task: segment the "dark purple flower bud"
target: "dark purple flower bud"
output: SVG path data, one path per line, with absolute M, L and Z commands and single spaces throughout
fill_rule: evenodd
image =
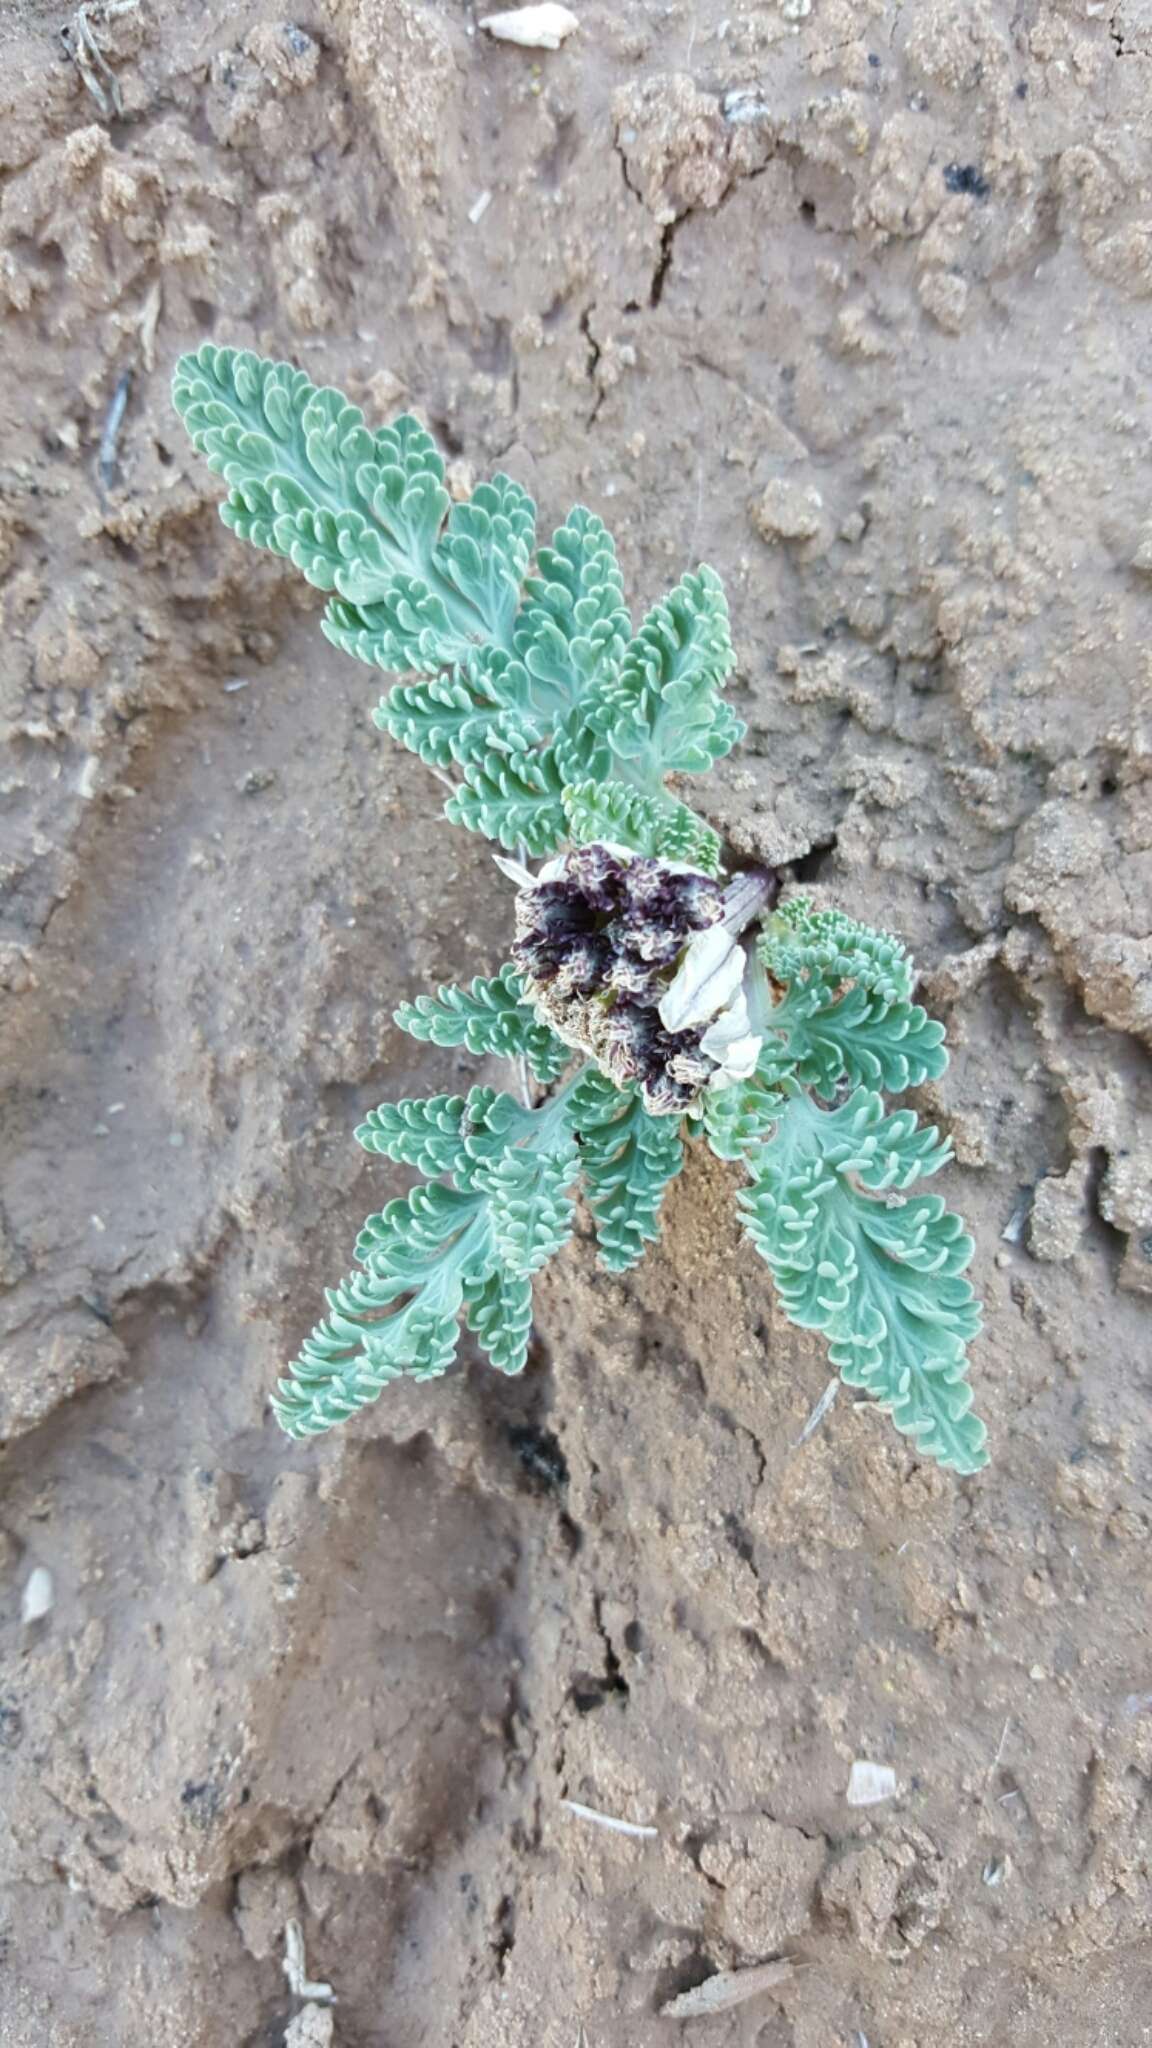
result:
M 728 917 L 722 884 L 705 875 L 607 845 L 593 843 L 547 864 L 544 880 L 533 882 L 526 875 L 516 899 L 516 938 L 512 956 L 540 1013 L 565 1042 L 590 1054 L 617 1085 L 638 1084 L 652 1113 L 683 1114 L 718 1070 L 724 1059 L 702 1051 L 702 1039 L 718 1007 L 698 1002 L 691 1026 L 669 1030 L 659 1014 L 691 945 L 706 943 L 699 936 Z

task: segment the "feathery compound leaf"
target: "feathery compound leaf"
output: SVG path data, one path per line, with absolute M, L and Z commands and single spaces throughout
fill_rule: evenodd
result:
M 889 935 L 860 924 L 835 909 L 814 910 L 809 899 L 797 896 L 781 906 L 760 938 L 758 954 L 774 983 L 786 985 L 783 998 L 763 1019 L 765 1027 L 785 1047 L 800 1082 L 830 1097 L 842 1078 L 899 1092 L 943 1073 L 948 1063 L 943 1027 L 910 1001 L 913 967 L 906 949 Z
M 526 1364 L 532 1331 L 532 1284 L 530 1276 L 510 1273 L 503 1265 L 496 1265 L 482 1281 L 470 1282 L 465 1286 L 465 1312 L 467 1323 L 495 1369 L 509 1375 L 519 1374 Z
M 523 846 L 529 855 L 538 856 L 554 851 L 566 834 L 566 821 L 561 798 L 563 779 L 551 749 L 535 754 L 515 748 L 493 747 L 477 760 L 470 760 L 465 766 L 463 783 L 444 805 L 448 820 L 489 837 L 510 851 Z
M 359 1135 L 368 1146 L 398 1160 L 454 1174 L 459 1186 L 425 1182 L 366 1220 L 355 1247 L 360 1269 L 328 1296 L 329 1314 L 308 1339 L 273 1398 L 276 1415 L 289 1434 L 301 1437 L 326 1429 L 377 1397 L 385 1384 L 402 1374 L 424 1379 L 445 1372 L 455 1354 L 461 1308 L 498 1370 L 516 1373 L 524 1363 L 531 1322 L 530 1276 L 564 1242 L 572 1227 L 571 1184 L 579 1165 L 569 1125 L 566 1090 L 537 1110 L 526 1109 L 508 1095 L 480 1086 L 466 1098 L 443 1096 L 375 1110 Z
M 490 1233 L 482 1199 L 437 1186 L 420 1187 L 367 1221 L 356 1249 L 363 1268 L 327 1294 L 329 1314 L 309 1336 L 271 1402 L 283 1429 L 301 1439 L 328 1429 L 377 1398 L 386 1384 L 402 1374 L 429 1379 L 446 1371 L 455 1354 L 465 1280 L 490 1258 Z M 411 1296 L 400 1308 L 394 1306 L 401 1295 Z
M 380 1153 L 397 1162 L 411 1165 L 430 1178 L 450 1173 L 465 1151 L 461 1127 L 468 1106 L 465 1097 L 458 1095 L 442 1094 L 425 1099 L 412 1099 L 383 1104 L 369 1112 L 364 1123 L 353 1134 L 365 1150 Z
M 524 1000 L 522 984 L 510 962 L 493 978 L 476 977 L 468 987 L 445 985 L 433 996 L 421 995 L 399 1006 L 393 1017 L 398 1026 L 417 1039 L 443 1046 L 464 1045 L 472 1054 L 493 1054 L 506 1059 L 524 1054 L 541 1083 L 552 1083 L 571 1060 L 571 1053 L 538 1018 L 533 1008 Z
M 723 1160 L 736 1160 L 757 1149 L 770 1134 L 786 1105 L 787 1098 L 781 1087 L 774 1087 L 758 1072 L 744 1081 L 735 1081 L 721 1088 L 708 1090 L 703 1099 L 702 1121 L 704 1134 L 712 1151 Z
M 879 1085 L 895 1094 L 941 1075 L 948 1065 L 943 1026 L 918 1006 L 903 1002 L 891 1003 L 882 995 L 856 986 L 832 1001 L 822 985 L 809 989 L 800 984 L 769 1014 L 770 1029 L 784 1033 L 783 1041 L 801 1083 L 830 1097 L 842 1076 L 855 1084 Z
M 551 546 L 540 548 L 535 572 L 526 582 L 523 604 L 514 629 L 514 645 L 533 681 L 533 706 L 545 715 L 567 712 L 593 684 L 613 671 L 632 628 L 623 599 L 622 582 L 612 539 L 597 515 L 577 506 L 554 535 Z
M 709 567 L 686 575 L 666 599 L 649 613 L 624 654 L 618 674 L 604 683 L 590 717 L 618 757 L 640 764 L 648 774 L 659 777 L 673 771 L 702 772 L 734 746 L 745 728 L 718 694 L 734 663 L 723 583 Z
M 443 463 L 429 435 L 414 419 L 405 417 L 375 435 L 367 430 L 361 412 L 332 389 L 318 389 L 293 366 L 209 343 L 177 362 L 173 400 L 196 447 L 230 487 L 223 516 L 242 536 L 291 558 L 322 588 L 335 588 L 354 603 L 383 597 L 390 577 L 401 572 L 432 577 L 435 545 L 449 502 L 443 486 Z
M 781 904 L 767 924 L 758 944 L 759 955 L 773 980 L 790 988 L 797 984 L 810 991 L 818 991 L 831 1002 L 848 984 L 875 993 L 891 1006 L 911 1001 L 914 973 L 910 956 L 902 944 L 890 935 L 861 924 L 835 908 L 815 908 L 809 898 L 797 895 Z
M 467 502 L 453 506 L 438 554 L 447 575 L 489 634 L 499 645 L 510 647 L 512 623 L 519 607 L 521 587 L 531 558 L 535 532 L 535 506 L 525 491 L 505 475 L 498 474 L 489 482 L 478 485 Z
M 406 1290 L 413 1275 L 420 1278 L 429 1262 L 438 1259 L 441 1247 L 456 1237 L 463 1225 L 475 1218 L 480 1206 L 477 1196 L 436 1183 L 419 1184 L 407 1194 L 388 1203 L 383 1210 L 366 1219 L 355 1246 L 355 1256 L 381 1282 L 392 1278 L 395 1294 Z
M 527 704 L 527 674 L 521 663 L 496 649 L 476 648 L 451 673 L 395 687 L 372 714 L 376 723 L 431 765 L 441 770 L 479 760 L 497 744 L 523 750 L 541 735 L 532 729 Z
M 571 1122 L 578 1135 L 585 1194 L 595 1223 L 601 1262 L 611 1271 L 625 1271 L 642 1257 L 645 1245 L 659 1235 L 658 1213 L 669 1185 L 683 1165 L 683 1147 L 675 1117 L 654 1117 L 645 1110 L 638 1090 L 619 1091 L 596 1070 L 589 1070 L 578 1080 L 571 1099 Z
M 446 1094 L 379 1105 L 354 1134 L 365 1149 L 415 1167 L 429 1177 L 450 1175 L 460 1189 L 471 1190 L 479 1170 L 498 1157 L 530 1129 L 537 1113 L 521 1105 L 512 1095 L 476 1085 L 466 1097 Z
M 647 795 L 621 782 L 588 780 L 565 787 L 562 798 L 570 836 L 577 845 L 607 840 L 650 855 L 686 864 L 714 875 L 720 868 L 721 848 L 719 837 L 687 806 L 674 799 Z
M 987 1463 L 984 1426 L 971 1411 L 972 1395 L 966 1381 L 965 1345 L 980 1328 L 980 1311 L 964 1273 L 974 1247 L 961 1222 L 935 1194 L 894 1201 L 889 1191 L 904 1190 L 945 1163 L 949 1153 L 934 1130 L 920 1130 L 910 1110 L 886 1115 L 879 1096 L 860 1089 L 840 1109 L 823 1113 L 798 1093 L 755 1163 L 752 1184 L 739 1197 L 747 1232 L 773 1273 L 785 1311 L 800 1327 L 822 1330 L 829 1339 L 830 1355 L 845 1381 L 868 1391 L 916 1443 L 917 1450 L 962 1473 L 973 1473 Z
M 366 663 L 389 671 L 436 675 L 447 665 L 466 660 L 471 648 L 464 630 L 452 621 L 444 601 L 417 578 L 398 573 L 390 577 L 386 593 L 378 602 L 355 604 L 334 598 L 324 612 L 320 627 L 332 645 Z
M 575 1142 L 565 1129 L 549 1150 L 534 1151 L 509 1149 L 496 1163 L 477 1174 L 476 1184 L 487 1196 L 493 1240 L 504 1267 L 512 1277 L 528 1276 L 539 1270 L 570 1237 L 574 1224 L 574 1204 L 570 1189 L 579 1165 Z

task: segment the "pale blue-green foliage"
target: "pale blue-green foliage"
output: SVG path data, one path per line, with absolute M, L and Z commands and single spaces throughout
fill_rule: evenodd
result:
M 721 847 L 719 836 L 688 808 L 671 797 L 649 795 L 620 782 L 590 780 L 566 786 L 563 801 L 569 836 L 577 845 L 608 840 L 648 855 L 682 863 L 714 876 L 720 869 Z
M 365 1148 L 412 1167 L 431 1178 L 449 1173 L 463 1190 L 483 1184 L 483 1176 L 533 1124 L 533 1113 L 510 1096 L 489 1087 L 477 1086 L 466 1097 L 445 1095 L 383 1104 L 371 1112 L 354 1134 Z
M 906 1192 L 945 1163 L 950 1153 L 933 1129 L 920 1130 L 911 1110 L 886 1114 L 880 1096 L 860 1088 L 839 1109 L 822 1110 L 796 1090 L 770 1144 L 754 1160 L 751 1185 L 739 1197 L 748 1234 L 772 1271 L 785 1311 L 799 1326 L 823 1331 L 842 1378 L 872 1395 L 923 1453 L 964 1474 L 987 1463 L 984 1426 L 973 1413 L 965 1371 L 965 1344 L 980 1330 L 979 1310 L 964 1274 L 974 1249 L 962 1223 L 937 1196 Z
M 536 546 L 534 505 L 521 488 L 503 474 L 479 484 L 465 503 L 451 503 L 442 459 L 428 431 L 408 415 L 375 432 L 338 391 L 315 388 L 299 369 L 208 342 L 177 363 L 173 398 L 195 445 L 229 486 L 221 516 L 239 536 L 289 559 L 330 598 L 322 626 L 333 644 L 375 667 L 408 676 L 383 700 L 375 716 L 384 729 L 458 786 L 444 808 L 451 821 L 534 855 L 554 850 L 570 832 L 562 794 L 569 783 L 611 778 L 659 800 L 667 773 L 701 771 L 734 745 L 743 729 L 719 694 L 733 665 L 723 588 L 709 568 L 689 574 L 632 634 L 613 542 L 597 515 L 577 506 L 547 544 Z M 708 829 L 688 813 L 677 829 L 684 839 L 692 822 L 708 844 Z
M 739 741 L 745 729 L 718 694 L 734 665 L 726 601 L 721 581 L 709 567 L 686 575 L 666 599 L 649 613 L 626 650 L 616 674 L 605 681 L 589 720 L 621 761 L 638 765 L 643 786 L 671 771 L 704 772 Z
M 496 1266 L 483 1279 L 464 1282 L 464 1313 L 468 1326 L 493 1367 L 509 1376 L 522 1371 L 526 1363 L 532 1334 L 533 1300 L 531 1275 L 511 1273 L 503 1266 Z
M 746 1080 L 705 1094 L 701 1113 L 703 1130 L 709 1144 L 718 1157 L 730 1161 L 743 1159 L 770 1138 L 785 1102 L 783 1091 L 758 1071 Z
M 431 996 L 422 994 L 398 1007 L 394 1019 L 399 1027 L 415 1038 L 441 1046 L 463 1046 L 474 1055 L 490 1054 L 503 1058 L 526 1057 L 537 1079 L 544 1083 L 554 1082 L 570 1059 L 570 1052 L 538 1018 L 532 1006 L 524 1000 L 522 984 L 512 964 L 505 964 L 494 978 L 477 977 L 467 988 L 448 984 Z
M 659 1235 L 658 1213 L 668 1186 L 683 1164 L 683 1148 L 677 1119 L 649 1115 L 636 1089 L 621 1092 L 594 1068 L 584 1072 L 573 1093 L 571 1116 L 579 1143 L 585 1196 L 593 1217 L 601 1261 L 610 1271 L 624 1271 L 642 1258 L 645 1246 Z
M 914 982 L 914 968 L 908 950 L 893 936 L 862 925 L 837 908 L 815 906 L 810 898 L 801 893 L 781 903 L 758 940 L 758 955 L 774 980 L 788 986 L 796 984 L 825 993 L 830 1000 L 848 982 L 882 997 L 890 1006 L 910 1000 Z
M 173 396 L 193 441 L 228 488 L 221 516 L 237 535 L 290 560 L 329 597 L 322 627 L 333 645 L 399 677 L 374 714 L 379 725 L 451 784 L 445 815 L 525 856 L 605 840 L 716 875 L 721 869 L 721 840 L 667 785 L 668 776 L 705 772 L 744 732 L 722 693 L 734 665 L 723 586 L 710 568 L 689 572 L 633 633 L 612 538 L 595 514 L 578 506 L 547 543 L 537 543 L 533 502 L 502 474 L 453 504 L 435 441 L 411 416 L 372 431 L 357 408 L 290 366 L 208 343 L 177 364 Z M 762 1050 L 753 1076 L 706 1094 L 685 1128 L 751 1175 L 740 1200 L 746 1227 L 795 1323 L 824 1332 L 842 1377 L 875 1397 L 922 1452 L 963 1473 L 985 1463 L 984 1427 L 972 1414 L 964 1352 L 980 1318 L 965 1272 L 973 1249 L 960 1221 L 918 1184 L 946 1161 L 948 1149 L 907 1110 L 886 1112 L 876 1088 L 898 1092 L 942 1074 L 943 1031 L 913 1000 L 913 965 L 899 941 L 796 894 L 765 921 L 747 991 Z M 498 1371 L 520 1372 L 532 1341 L 532 1277 L 571 1235 L 582 1189 L 605 1267 L 625 1271 L 658 1234 L 660 1205 L 685 1156 L 680 1119 L 650 1115 L 636 1089 L 621 1091 L 591 1067 L 557 1085 L 573 1057 L 534 1009 L 510 963 L 494 975 L 400 1005 L 395 1022 L 419 1040 L 524 1064 L 551 1097 L 535 1108 L 488 1084 L 371 1110 L 356 1134 L 366 1149 L 426 1178 L 368 1220 L 356 1246 L 357 1270 L 327 1297 L 329 1310 L 280 1384 L 273 1404 L 286 1431 L 305 1438 L 355 1413 L 399 1375 L 431 1378 L 451 1365 L 463 1320 Z
M 527 1278 L 540 1269 L 565 1243 L 574 1229 L 575 1211 L 570 1190 L 577 1171 L 578 1160 L 574 1138 L 566 1131 L 553 1148 L 534 1151 L 510 1148 L 478 1175 L 476 1184 L 487 1194 L 493 1239 L 505 1270 L 515 1278 Z
M 566 1242 L 575 1224 L 575 1183 L 581 1175 L 604 1266 L 618 1272 L 633 1264 L 658 1232 L 658 1211 L 669 1182 L 682 1167 L 683 1148 L 676 1120 L 650 1116 L 635 1090 L 623 1095 L 595 1071 L 585 1070 L 539 1109 L 489 1087 L 384 1105 L 370 1113 L 356 1134 L 366 1148 L 433 1177 L 367 1221 L 355 1248 L 361 1269 L 327 1297 L 329 1310 L 281 1382 L 273 1404 L 284 1429 L 300 1438 L 323 1431 L 369 1402 L 396 1376 L 431 1377 L 445 1371 L 456 1354 L 460 1312 L 495 1366 L 508 1374 L 523 1369 L 531 1337 L 531 1278 Z M 454 992 L 470 1008 L 467 991 Z
M 567 1114 L 567 1091 L 536 1111 L 499 1091 L 478 1086 L 466 1098 L 448 1095 L 384 1106 L 370 1114 L 358 1134 L 367 1148 L 443 1178 L 420 1184 L 367 1221 L 355 1247 L 360 1269 L 327 1296 L 329 1313 L 308 1338 L 273 1400 L 277 1415 L 288 1434 L 303 1437 L 325 1430 L 376 1398 L 386 1382 L 402 1374 L 424 1379 L 444 1372 L 455 1357 L 462 1309 L 478 1340 L 502 1372 L 518 1372 L 525 1362 L 531 1329 L 530 1277 L 572 1230 L 570 1186 L 577 1168 L 576 1145 Z
M 758 941 L 758 957 L 777 997 L 761 1021 L 767 1026 L 769 1054 L 778 1062 L 783 1055 L 798 1082 L 830 1099 L 841 1082 L 876 1086 L 898 1093 L 941 1075 L 947 1066 L 943 1027 L 911 1000 L 914 967 L 906 950 L 895 938 L 862 925 L 836 909 L 816 909 L 806 896 L 795 896 L 779 908 Z

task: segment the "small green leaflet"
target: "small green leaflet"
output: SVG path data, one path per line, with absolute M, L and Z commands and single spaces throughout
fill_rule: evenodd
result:
M 687 864 L 709 874 L 718 873 L 722 848 L 717 834 L 687 806 L 672 798 L 647 795 L 623 783 L 593 779 L 567 786 L 561 795 L 570 839 L 578 845 L 607 840 L 645 854 Z
M 923 1453 L 961 1473 L 974 1473 L 987 1462 L 985 1427 L 972 1412 L 964 1346 L 980 1329 L 980 1311 L 964 1273 L 974 1248 L 961 1223 L 935 1194 L 893 1198 L 945 1164 L 949 1154 L 933 1129 L 920 1130 L 912 1111 L 885 1112 L 881 1097 L 861 1088 L 837 1111 L 821 1111 L 796 1092 L 770 1143 L 755 1158 L 752 1183 L 739 1197 L 748 1235 L 771 1269 L 786 1312 L 799 1326 L 824 1331 L 831 1357 L 846 1381 L 870 1393 Z
M 434 996 L 422 995 L 400 1005 L 394 1014 L 397 1025 L 413 1037 L 442 1046 L 465 1045 L 473 1055 L 493 1054 L 503 1058 L 526 1056 L 538 1080 L 546 1084 L 556 1080 L 573 1056 L 544 1023 L 540 1023 L 533 1008 L 524 1000 L 522 984 L 511 964 L 505 964 L 494 978 L 476 977 L 468 987 L 445 985 Z
M 579 1141 L 584 1190 L 595 1224 L 601 1263 L 611 1271 L 622 1272 L 642 1258 L 646 1244 L 659 1236 L 659 1211 L 670 1182 L 680 1172 L 684 1157 L 678 1118 L 650 1116 L 637 1090 L 622 1093 L 591 1067 L 578 1082 L 572 1097 L 572 1121 Z

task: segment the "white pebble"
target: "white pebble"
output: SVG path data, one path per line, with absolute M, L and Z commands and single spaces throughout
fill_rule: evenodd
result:
M 532 5 L 482 18 L 479 25 L 496 39 L 515 43 L 524 47 L 554 50 L 579 26 L 578 20 L 568 9 L 552 0 L 543 0 L 543 4 Z
M 23 1589 L 21 1604 L 21 1618 L 25 1626 L 40 1620 L 50 1613 L 54 1603 L 54 1585 L 52 1573 L 45 1566 L 37 1566 L 31 1571 Z
M 895 1796 L 897 1789 L 896 1773 L 892 1768 L 865 1760 L 855 1760 L 852 1765 L 846 1795 L 849 1806 L 862 1807 L 880 1803 Z

